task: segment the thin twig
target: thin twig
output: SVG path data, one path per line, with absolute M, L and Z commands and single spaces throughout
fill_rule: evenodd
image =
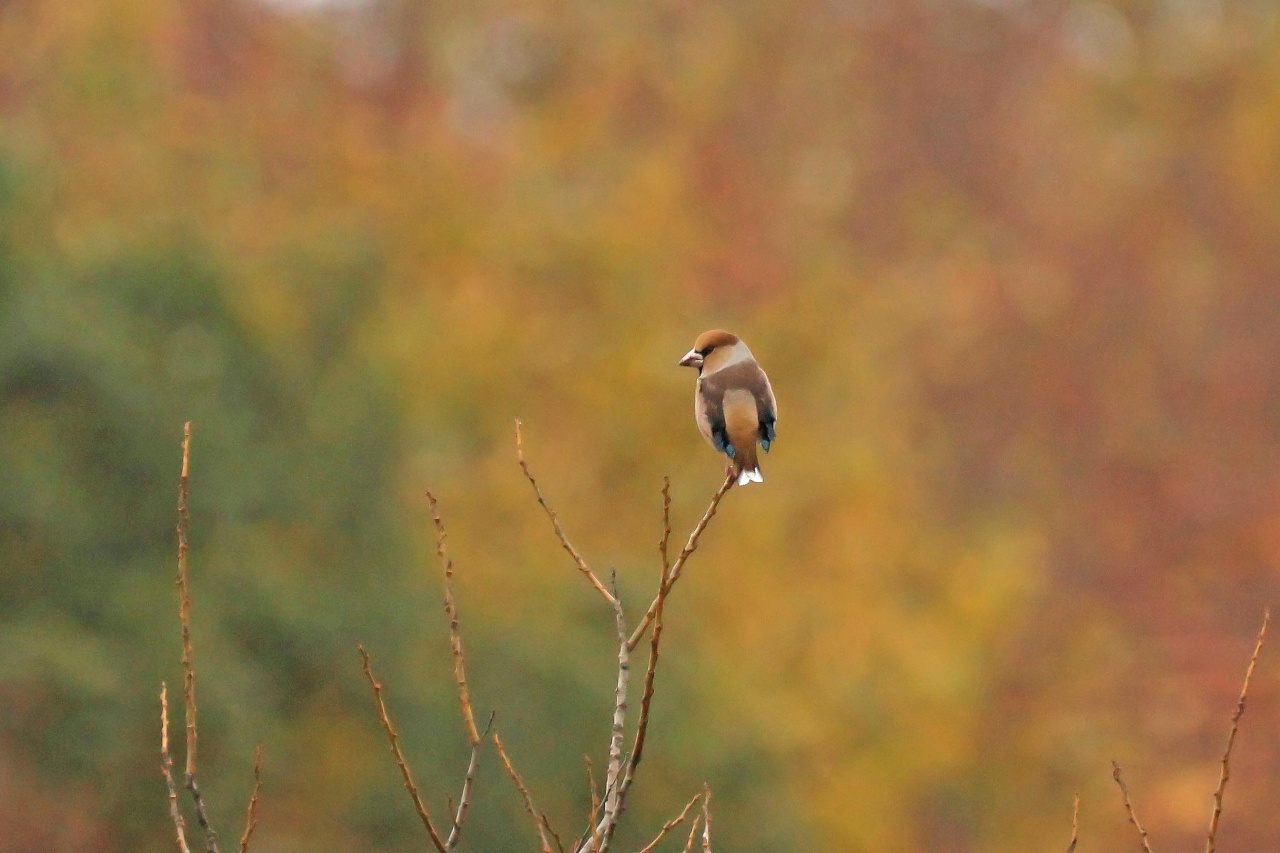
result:
M 558 853 L 565 853 L 565 849 L 559 835 L 551 825 L 545 813 L 540 814 L 542 824 L 552 836 L 556 844 Z
M 177 509 L 178 566 L 176 579 L 179 595 L 179 613 L 182 648 L 182 665 L 184 672 L 184 699 L 186 759 L 185 763 L 184 786 L 191 794 L 198 823 L 204 833 L 207 853 L 218 853 L 217 834 L 209 822 L 205 803 L 197 781 L 197 745 L 198 739 L 196 689 L 196 679 L 190 623 L 191 602 L 188 569 L 189 531 L 189 457 L 191 433 L 191 422 L 184 423 Z
M 1112 763 L 1113 771 L 1113 777 L 1120 789 L 1125 807 L 1128 815 L 1129 822 L 1133 824 L 1139 833 L 1141 843 L 1144 853 L 1153 853 L 1148 840 L 1148 834 L 1139 821 L 1133 808 L 1130 798 L 1128 789 L 1122 778 L 1120 765 L 1114 759 Z
M 196 772 L 197 734 L 197 712 L 195 700 L 195 674 L 189 614 L 191 603 L 189 592 L 187 570 L 189 518 L 188 499 L 189 452 L 191 433 L 191 422 L 185 422 L 181 447 L 182 454 L 177 505 L 177 530 L 178 548 L 176 581 L 179 595 L 179 611 L 182 651 L 181 663 L 184 673 L 185 732 L 185 778 L 190 779 Z
M 683 849 L 683 853 L 691 853 L 701 818 L 701 814 L 695 814 L 685 845 Z
M 256 807 L 259 800 L 259 795 L 261 787 L 261 771 L 262 747 L 259 743 L 255 750 L 253 766 L 253 773 L 254 783 L 247 808 L 245 828 L 240 840 L 240 853 L 248 853 L 250 840 L 257 826 Z
M 650 853 L 671 829 L 682 823 L 690 809 L 701 799 L 703 793 L 699 792 L 687 803 L 679 814 L 674 818 L 668 821 L 663 825 L 658 834 L 652 841 L 639 851 L 639 853 Z
M 670 588 L 669 576 L 670 572 L 667 549 L 670 533 L 670 480 L 665 477 L 662 491 L 663 503 L 664 534 L 659 543 L 662 567 L 654 625 L 651 635 L 649 660 L 644 679 L 640 710 L 635 737 L 620 789 L 620 810 L 625 809 L 625 799 L 635 776 L 636 768 L 642 757 L 646 739 L 659 655 L 659 647 L 663 626 L 662 617 L 664 604 Z
M 525 809 L 531 819 L 538 834 L 541 846 L 541 853 L 551 853 L 551 848 L 546 832 L 550 827 L 544 815 L 541 819 L 534 805 L 530 792 L 508 757 L 497 730 L 491 732 L 491 739 L 499 756 L 502 765 L 518 791 Z
M 584 760 L 586 779 L 590 794 L 591 806 L 589 817 L 589 827 L 584 835 L 588 840 L 590 845 L 587 849 L 594 851 L 600 851 L 600 839 L 598 834 L 596 821 L 601 807 L 601 800 L 598 794 L 591 760 L 589 756 L 584 755 Z M 575 849 L 582 849 L 583 845 L 581 841 L 575 845 Z
M 1225 788 L 1229 778 L 1229 761 L 1241 718 L 1245 710 L 1248 691 L 1258 658 L 1262 648 L 1269 622 L 1269 609 L 1265 609 L 1261 628 L 1257 636 L 1255 646 L 1247 668 L 1236 708 L 1231 719 L 1231 725 L 1221 762 L 1220 778 L 1214 794 L 1214 805 L 1207 834 L 1206 853 L 1213 853 L 1216 841 L 1216 834 L 1222 810 Z
M 702 845 L 704 853 L 711 853 L 711 815 L 710 810 L 711 790 L 704 782 L 704 787 L 702 805 L 702 818 L 703 822 Z
M 545 499 L 524 458 L 522 443 L 520 419 L 515 420 L 515 429 L 517 460 L 526 478 L 533 489 L 538 503 L 544 510 L 551 522 L 555 533 L 565 551 L 570 555 L 579 570 L 606 601 L 612 605 L 614 601 L 613 597 L 590 568 L 579 553 L 568 540 L 553 509 Z
M 460 706 L 469 743 L 474 746 L 482 740 L 475 722 L 465 672 L 465 656 L 461 645 L 458 614 L 452 588 L 453 564 L 447 553 L 446 542 L 447 536 L 435 496 L 428 490 L 427 496 L 436 532 L 437 554 L 440 560 L 444 576 L 444 605 L 449 621 L 451 652 L 454 664 L 454 674 Z
M 1077 794 L 1073 800 L 1072 825 L 1072 831 L 1071 838 L 1066 853 L 1074 853 L 1078 840 L 1078 819 L 1080 799 Z
M 471 750 L 470 757 L 456 811 L 449 809 L 453 814 L 452 824 L 445 848 L 452 850 L 457 846 L 469 807 L 471 790 L 474 779 L 483 738 L 477 729 L 465 671 L 465 656 L 462 646 L 457 608 L 452 586 L 453 564 L 447 553 L 447 534 L 440 514 L 437 500 L 431 491 L 426 492 L 436 533 L 437 552 L 444 575 L 444 606 L 449 622 L 450 647 L 454 666 L 454 677 L 462 716 Z
M 382 696 L 382 684 L 376 680 L 371 669 L 370 657 L 362 645 L 357 643 L 357 648 L 363 660 L 363 670 L 372 689 L 380 721 L 387 735 L 394 758 L 401 772 L 405 788 L 409 792 L 416 810 L 433 844 L 439 853 L 447 853 L 447 848 L 433 824 L 420 796 L 409 769 L 401 751 L 397 732 L 387 712 Z
M 168 709 L 166 684 L 162 681 L 160 692 L 161 720 L 161 768 L 167 787 L 170 815 L 175 828 L 177 850 L 181 853 L 191 853 L 185 837 L 185 823 L 179 805 L 176 785 L 172 770 L 173 764 L 168 742 Z
M 693 530 L 686 544 L 670 568 L 668 586 L 673 586 L 680 576 L 687 561 L 696 549 L 700 538 L 717 509 L 719 503 L 736 481 L 735 476 L 730 472 L 712 498 L 705 513 Z M 656 597 L 628 640 L 628 649 L 633 650 L 642 639 L 649 626 L 656 616 L 659 601 Z
M 208 820 L 205 803 L 199 788 L 195 775 L 193 774 L 186 781 L 185 787 L 191 794 L 194 803 L 197 820 L 205 835 L 207 853 L 218 853 L 217 834 Z
M 663 500 L 663 535 L 659 542 L 659 549 L 662 567 L 662 576 L 664 580 L 670 573 L 670 566 L 668 550 L 670 538 L 672 531 L 670 517 L 671 498 L 670 493 L 670 480 L 669 476 L 664 476 L 662 492 Z

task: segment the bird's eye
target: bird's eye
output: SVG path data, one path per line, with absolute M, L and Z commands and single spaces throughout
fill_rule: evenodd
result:
M 705 358 L 714 350 L 714 346 L 708 346 L 698 351 L 701 356 Z

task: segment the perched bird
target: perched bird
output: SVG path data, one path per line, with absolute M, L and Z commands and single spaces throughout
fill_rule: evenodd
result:
M 737 474 L 737 485 L 763 481 L 758 465 L 757 444 L 767 452 L 774 440 L 777 407 L 769 381 L 745 343 L 732 333 L 717 328 L 700 334 L 692 349 L 678 362 L 682 366 L 695 367 L 699 372 L 695 395 L 695 419 L 700 433 L 715 449 L 729 457 L 731 471 Z

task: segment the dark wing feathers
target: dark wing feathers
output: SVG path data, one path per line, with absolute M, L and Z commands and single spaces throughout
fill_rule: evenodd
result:
M 775 424 L 777 419 L 776 402 L 766 376 L 761 369 L 760 373 L 765 381 L 753 390 L 758 412 L 760 440 L 763 451 L 768 452 L 776 434 Z
M 728 437 L 723 408 L 723 401 L 726 393 L 733 389 L 745 389 L 751 391 L 756 402 L 759 424 L 760 446 L 767 452 L 775 436 L 776 404 L 766 376 L 755 361 L 743 361 L 702 377 L 700 388 L 713 442 L 717 450 L 731 457 L 735 454 Z
M 697 390 L 697 403 L 698 415 L 701 419 L 699 426 L 704 432 L 704 436 L 718 452 L 728 453 L 729 441 L 727 434 L 727 426 L 723 409 L 724 391 L 717 383 L 708 382 L 709 377 L 704 376 L 699 379 Z

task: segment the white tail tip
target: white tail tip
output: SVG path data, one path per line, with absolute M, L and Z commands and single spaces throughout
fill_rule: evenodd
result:
M 740 471 L 737 481 L 737 485 L 744 486 L 751 482 L 763 483 L 763 478 L 758 468 L 747 470 Z

